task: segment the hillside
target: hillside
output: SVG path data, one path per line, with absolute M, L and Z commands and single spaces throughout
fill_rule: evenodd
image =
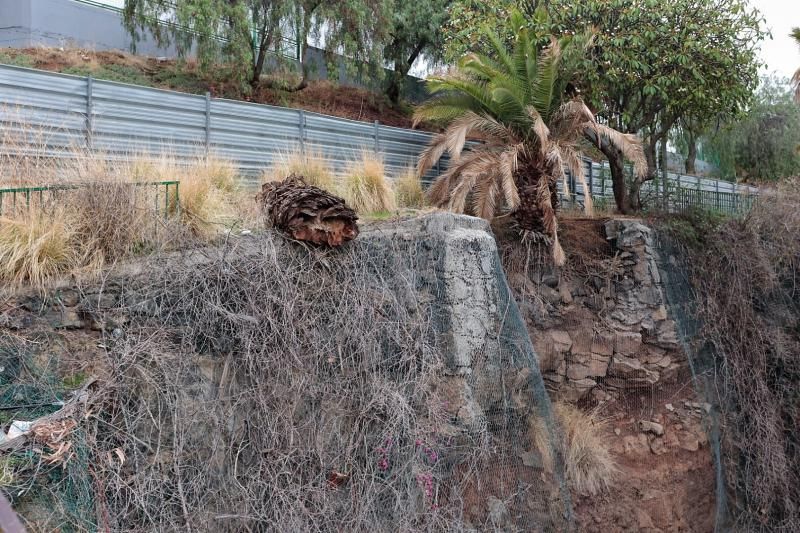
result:
M 360 88 L 343 86 L 327 81 L 312 81 L 306 89 L 295 92 L 279 89 L 291 81 L 291 73 L 281 73 L 271 78 L 265 77 L 264 82 L 248 94 L 235 84 L 228 81 L 229 66 L 221 66 L 206 73 L 201 72 L 196 62 L 140 56 L 118 51 L 94 51 L 82 49 L 36 48 L 17 49 L 13 48 L 0 48 L 0 63 L 82 76 L 91 76 L 101 79 L 197 94 L 210 92 L 212 96 L 301 109 L 356 120 L 371 122 L 377 120 L 389 126 L 411 127 L 411 109 L 407 106 L 393 107 L 384 96 Z

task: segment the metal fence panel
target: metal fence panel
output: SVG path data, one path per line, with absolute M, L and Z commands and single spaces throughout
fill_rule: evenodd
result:
M 342 173 L 365 153 L 381 155 L 388 175 L 395 176 L 416 165 L 417 158 L 433 137 L 431 133 L 343 119 L 305 111 L 195 95 L 10 66 L 0 65 L 0 149 L 4 154 L 55 157 L 74 157 L 74 148 L 98 150 L 111 160 L 123 160 L 126 156 L 167 154 L 181 163 L 203 154 L 214 154 L 234 161 L 250 184 L 257 185 L 256 176 L 275 162 L 297 150 L 325 158 L 336 173 Z M 668 173 L 666 188 L 660 179 L 644 183 L 642 193 L 646 199 L 674 209 L 695 205 L 736 212 L 753 202 L 738 197 L 758 194 L 756 188 L 700 177 Z M 613 189 L 608 165 L 585 160 L 588 185 L 594 198 L 613 199 Z M 565 201 L 584 205 L 584 189 L 569 176 L 566 190 L 561 182 L 558 186 Z M 449 159 L 445 156 L 423 179 L 427 184 L 448 167 Z

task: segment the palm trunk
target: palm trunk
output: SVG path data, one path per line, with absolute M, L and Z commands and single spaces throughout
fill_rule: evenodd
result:
M 527 231 L 533 231 L 553 235 L 555 214 L 559 206 L 559 200 L 556 179 L 546 177 L 541 171 L 540 165 L 532 161 L 526 160 L 520 160 L 518 168 L 514 177 L 521 203 L 513 215 L 520 229 Z M 549 192 L 544 198 L 540 196 L 540 179 L 548 179 L 547 188 Z

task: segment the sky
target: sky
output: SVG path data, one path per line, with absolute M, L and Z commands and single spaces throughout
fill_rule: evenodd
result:
M 763 62 L 767 63 L 766 72 L 770 73 L 775 72 L 781 76 L 789 78 L 800 66 L 800 49 L 789 35 L 792 27 L 800 27 L 800 0 L 750 0 L 750 4 L 759 10 L 766 19 L 766 23 L 772 34 L 772 40 L 766 39 L 761 46 L 761 57 Z

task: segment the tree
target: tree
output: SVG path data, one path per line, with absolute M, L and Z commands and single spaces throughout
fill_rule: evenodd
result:
M 446 130 L 435 137 L 420 157 L 417 173 L 421 176 L 447 151 L 452 157 L 451 165 L 429 189 L 429 197 L 434 204 L 463 213 L 471 193 L 474 214 L 486 218 L 494 216 L 498 204 L 504 202 L 512 212 L 520 228 L 525 231 L 542 231 L 552 239 L 553 255 L 556 264 L 563 264 L 565 258 L 558 241 L 556 213 L 558 202 L 557 181 L 565 178 L 564 165 L 585 185 L 584 168 L 579 145 L 581 139 L 588 134 L 613 146 L 632 159 L 642 172 L 646 169 L 638 140 L 596 122 L 593 114 L 571 90 L 571 61 L 565 60 L 582 51 L 591 40 L 585 36 L 552 38 L 546 46 L 541 45 L 543 35 L 528 30 L 522 15 L 515 11 L 510 14 L 510 27 L 515 29 L 514 48 L 509 52 L 498 34 L 486 29 L 484 33 L 492 54 L 470 53 L 461 59 L 455 72 L 442 77 L 429 79 L 428 86 L 434 97 L 420 105 L 415 112 L 415 121 L 426 120 L 445 121 L 448 125 Z M 464 153 L 466 142 L 471 139 L 481 142 Z M 547 16 L 538 10 L 536 17 L 543 19 Z M 586 190 L 587 208 L 591 197 Z
M 799 67 L 792 77 L 792 83 L 794 87 L 794 97 L 796 102 L 800 103 L 800 69 Z M 796 42 L 800 47 L 800 27 L 795 27 L 792 31 L 790 35 Z
M 377 69 L 381 61 L 381 47 L 386 38 L 391 4 L 390 0 L 186 0 L 175 2 L 171 0 L 126 0 L 123 13 L 124 24 L 133 37 L 134 46 L 141 38 L 141 30 L 149 30 L 160 45 L 174 43 L 181 56 L 194 51 L 203 69 L 207 69 L 219 61 L 230 62 L 232 74 L 241 80 L 257 84 L 263 71 L 267 55 L 280 41 L 286 28 L 292 28 L 301 47 L 302 77 L 295 89 L 303 89 L 307 84 L 309 71 L 306 59 L 309 37 L 324 38 L 326 51 L 331 55 L 337 53 L 353 64 L 366 64 Z
M 757 95 L 756 102 L 741 116 L 722 125 L 719 130 L 707 135 L 704 141 L 710 156 L 718 163 L 722 177 L 738 181 L 769 181 L 800 174 L 800 109 L 793 101 L 792 91 L 787 88 L 786 80 L 768 78 L 763 81 Z
M 704 127 L 721 113 L 732 113 L 746 106 L 758 81 L 757 43 L 765 34 L 762 17 L 742 0 L 612 0 L 550 0 L 545 3 L 550 15 L 546 29 L 557 35 L 583 31 L 591 26 L 597 29 L 596 45 L 584 58 L 577 80 L 589 105 L 609 124 L 626 133 L 639 133 L 643 139 L 649 170 L 645 176 L 631 179 L 626 186 L 621 152 L 604 141 L 597 144 L 609 160 L 617 205 L 623 213 L 640 209 L 639 191 L 643 182 L 656 176 L 657 147 L 681 118 Z M 479 37 L 478 21 L 458 12 L 452 14 L 447 31 L 448 51 L 457 50 L 470 43 L 485 44 Z M 491 4 L 473 8 L 469 13 L 492 25 L 503 19 L 511 8 L 512 0 L 489 0 Z M 537 27 L 541 24 L 530 12 L 526 12 L 528 26 Z
M 392 73 L 389 77 L 386 87 L 386 94 L 392 103 L 397 103 L 401 95 L 406 76 L 416 61 L 423 55 L 430 65 L 441 61 L 444 53 L 444 44 L 442 28 L 448 17 L 448 6 L 453 0 L 419 0 L 412 2 L 396 0 L 392 13 L 392 22 L 387 43 L 383 50 L 386 63 L 392 66 Z

